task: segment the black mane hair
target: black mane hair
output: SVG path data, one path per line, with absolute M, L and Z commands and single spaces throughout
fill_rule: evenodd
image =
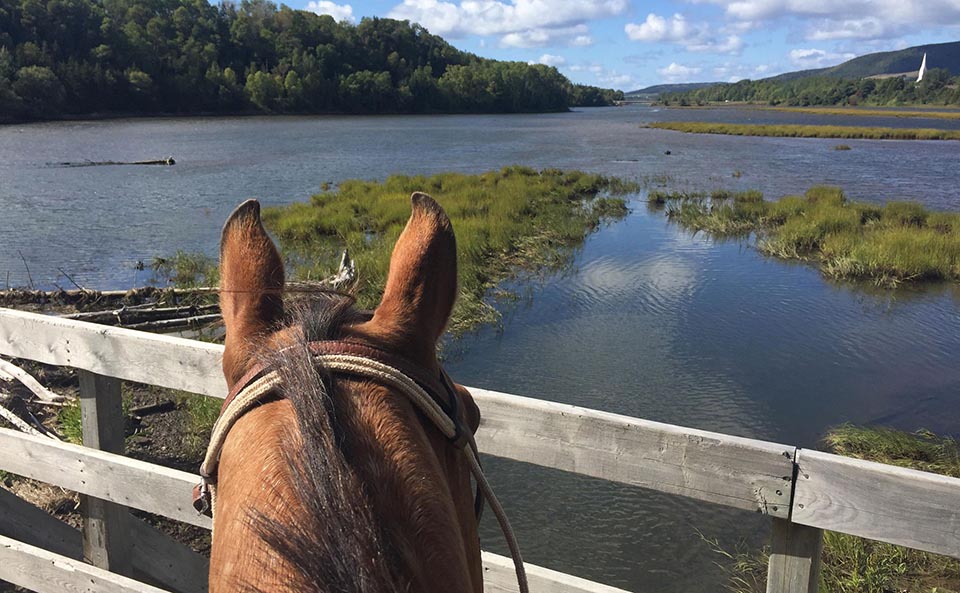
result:
M 282 522 L 258 512 L 249 516 L 257 534 L 296 570 L 296 577 L 288 589 L 304 593 L 381 593 L 406 591 L 410 586 L 398 572 L 398 556 L 375 517 L 370 497 L 356 473 L 347 460 L 349 445 L 343 434 L 342 418 L 338 418 L 338 397 L 334 378 L 318 370 L 310 355 L 308 344 L 312 341 L 339 338 L 343 326 L 365 320 L 365 314 L 353 308 L 353 297 L 337 293 L 323 293 L 306 304 L 301 302 L 290 307 L 287 324 L 296 334 L 295 343 L 279 351 L 265 353 L 261 357 L 267 364 L 281 372 L 283 380 L 279 395 L 290 400 L 298 423 L 290 431 L 299 430 L 302 446 L 283 453 L 289 467 L 296 506 L 304 510 L 306 514 L 296 522 Z M 256 583 L 251 583 L 251 590 L 259 590 Z

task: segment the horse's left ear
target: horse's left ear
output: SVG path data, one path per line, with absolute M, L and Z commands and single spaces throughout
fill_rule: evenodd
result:
M 411 196 L 412 213 L 393 250 L 384 295 L 370 323 L 383 338 L 392 341 L 412 358 L 424 362 L 434 361 L 436 344 L 446 327 L 457 296 L 457 260 L 455 236 L 449 218 L 437 202 L 427 194 L 417 192 Z
M 220 247 L 220 305 L 226 329 L 223 369 L 228 384 L 231 388 L 246 372 L 255 342 L 274 328 L 283 315 L 282 292 L 285 280 L 282 260 L 275 246 L 263 227 L 260 217 L 260 205 L 255 199 L 242 203 L 228 218 L 222 232 Z

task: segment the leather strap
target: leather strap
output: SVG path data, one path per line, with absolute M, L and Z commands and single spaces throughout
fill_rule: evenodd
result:
M 332 355 L 343 355 L 356 356 L 376 361 L 396 369 L 417 383 L 440 407 L 453 423 L 455 429 L 453 437 L 449 439 L 455 448 L 462 449 L 468 445 L 475 450 L 475 445 L 469 430 L 464 430 L 459 408 L 459 398 L 448 375 L 441 367 L 438 378 L 433 377 L 421 367 L 404 358 L 367 344 L 346 340 L 325 340 L 308 343 L 308 348 L 313 356 Z M 213 503 L 211 486 L 216 484 L 217 478 L 215 468 L 210 475 L 201 475 L 203 482 L 194 487 L 192 495 L 194 508 L 201 514 L 212 516 Z M 221 417 L 238 396 L 269 371 L 267 365 L 257 364 L 252 367 L 238 380 L 223 401 L 220 413 Z M 478 521 L 482 513 L 484 500 L 478 484 L 475 502 L 475 511 Z

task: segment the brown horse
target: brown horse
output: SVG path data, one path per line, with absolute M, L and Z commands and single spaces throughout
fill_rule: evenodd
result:
M 347 340 L 394 356 L 438 378 L 441 373 L 435 350 L 451 313 L 457 293 L 456 250 L 452 225 L 441 207 L 428 195 L 413 194 L 411 216 L 394 249 L 382 301 L 372 314 L 354 310 L 350 298 L 330 293 L 311 307 L 284 305 L 284 271 L 281 258 L 261 224 L 259 204 L 251 199 L 237 208 L 224 225 L 221 242 L 221 306 L 226 327 L 223 371 L 231 389 L 256 365 L 278 370 L 283 381 L 278 393 L 243 415 L 230 429 L 220 455 L 210 574 L 210 591 L 378 592 L 383 591 L 482 592 L 482 569 L 470 478 L 465 456 L 412 406 L 409 400 L 377 381 L 319 371 L 311 357 L 310 343 L 319 340 Z M 475 432 L 480 414 L 468 391 L 455 385 L 461 424 Z

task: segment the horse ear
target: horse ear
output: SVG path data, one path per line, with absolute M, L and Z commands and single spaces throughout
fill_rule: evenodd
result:
M 222 231 L 220 247 L 220 306 L 226 328 L 226 335 L 223 368 L 228 384 L 232 387 L 244 374 L 256 340 L 270 331 L 280 320 L 283 314 L 282 291 L 284 284 L 284 267 L 277 249 L 263 227 L 260 217 L 260 204 L 255 200 L 246 200 L 229 216 Z
M 426 194 L 417 192 L 411 196 L 412 213 L 393 250 L 384 294 L 371 322 L 381 336 L 398 341 L 397 346 L 409 351 L 409 355 L 424 361 L 434 360 L 436 345 L 448 322 L 457 295 L 457 261 L 455 236 L 449 218 L 437 202 Z

